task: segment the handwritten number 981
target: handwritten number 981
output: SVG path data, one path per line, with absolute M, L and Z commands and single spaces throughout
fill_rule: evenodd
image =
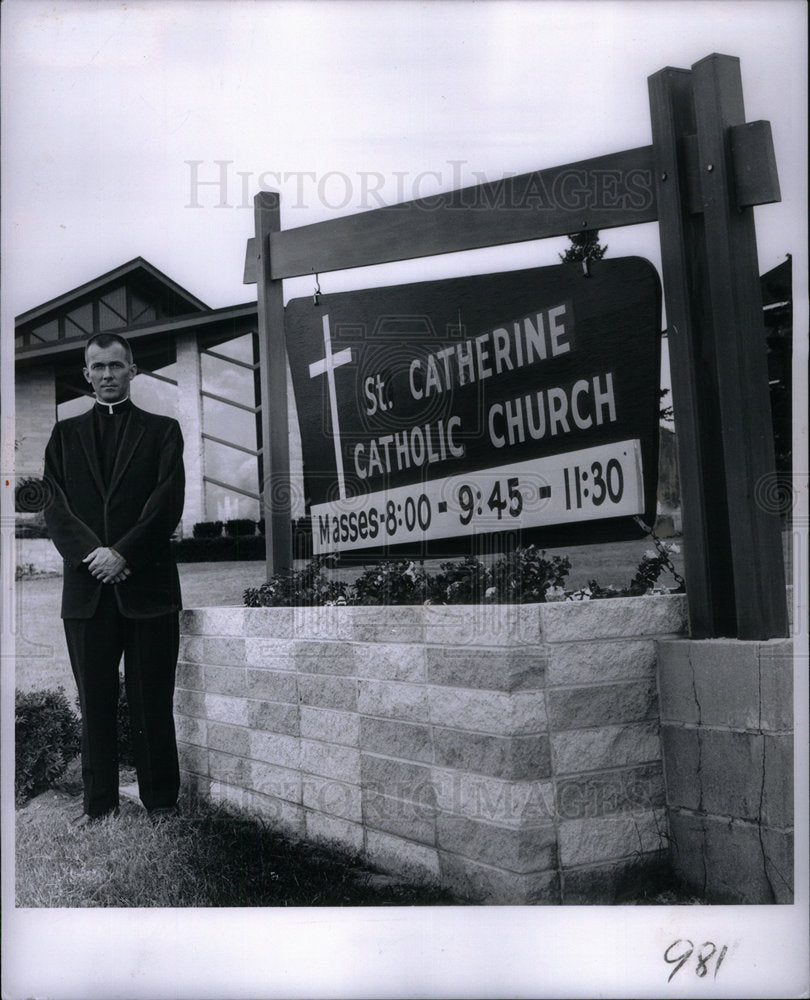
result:
M 672 980 L 675 974 L 688 962 L 694 951 L 694 944 L 689 939 L 678 939 L 667 948 L 664 954 L 666 963 L 676 965 L 668 977 L 668 982 Z M 717 947 L 711 940 L 702 944 L 697 953 L 696 975 L 700 978 L 704 978 L 709 971 L 708 962 L 717 952 Z M 727 952 L 728 948 L 724 945 L 717 958 L 714 969 L 714 979 L 716 977 L 722 962 Z

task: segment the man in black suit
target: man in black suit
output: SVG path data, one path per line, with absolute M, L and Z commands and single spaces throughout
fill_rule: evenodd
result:
M 141 801 L 154 816 L 175 812 L 180 784 L 173 714 L 174 681 L 179 644 L 180 586 L 169 540 L 182 514 L 184 495 L 183 440 L 177 421 L 138 409 L 129 398 L 129 386 L 137 371 L 128 342 L 118 335 L 101 333 L 91 338 L 86 345 L 84 375 L 95 392 L 96 402 L 85 414 L 56 423 L 45 453 L 45 479 L 51 495 L 44 515 L 52 538 L 64 561 L 62 617 L 82 712 L 82 768 L 84 788 L 84 823 L 117 813 L 119 800 L 117 742 L 118 666 L 124 654 L 126 690 Z

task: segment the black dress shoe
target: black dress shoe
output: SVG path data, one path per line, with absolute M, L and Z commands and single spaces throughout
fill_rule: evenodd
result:
M 177 805 L 169 806 L 154 807 L 147 810 L 149 818 L 153 821 L 159 821 L 177 817 L 179 814 L 179 809 Z
M 72 822 L 75 827 L 80 828 L 95 825 L 108 818 L 114 818 L 119 816 L 120 810 L 118 806 L 101 814 L 95 815 L 84 813 Z

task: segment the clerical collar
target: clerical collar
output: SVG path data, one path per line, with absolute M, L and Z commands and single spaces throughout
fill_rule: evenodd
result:
M 107 412 L 110 416 L 117 412 L 120 413 L 129 411 L 132 406 L 130 398 L 126 397 L 125 399 L 112 403 L 105 402 L 96 398 L 96 404 L 99 408 L 101 412 Z

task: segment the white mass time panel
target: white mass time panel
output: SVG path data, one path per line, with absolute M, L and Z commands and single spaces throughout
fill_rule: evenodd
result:
M 478 531 L 513 530 L 639 514 L 645 511 L 640 440 L 626 440 L 561 454 L 496 467 L 312 506 L 313 551 L 314 555 L 466 535 Z

